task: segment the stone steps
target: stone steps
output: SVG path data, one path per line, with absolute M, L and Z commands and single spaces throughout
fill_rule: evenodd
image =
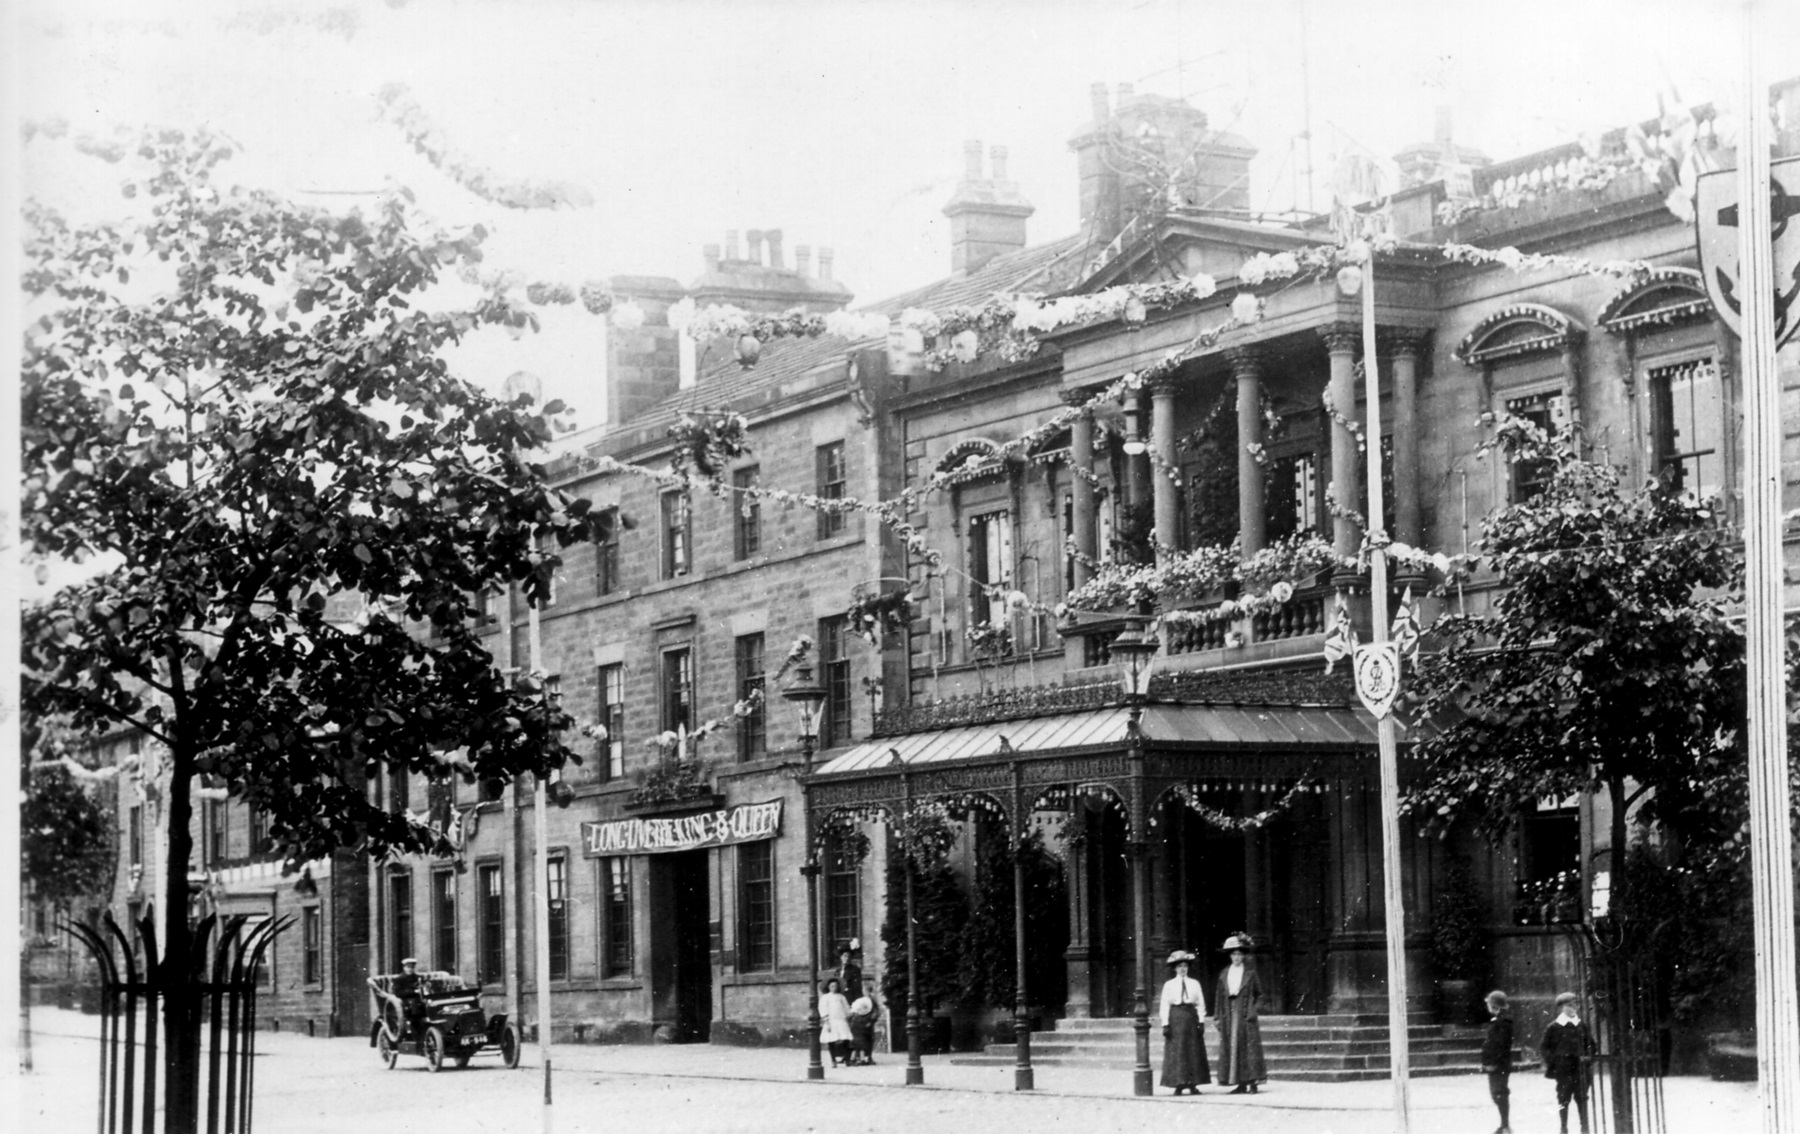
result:
M 1390 1053 L 1386 1015 L 1335 1014 L 1308 1016 L 1265 1016 L 1260 1020 L 1265 1058 L 1271 1078 L 1305 1081 L 1347 1081 L 1388 1077 Z M 1032 1034 L 1032 1064 L 1130 1071 L 1136 1063 L 1136 1039 L 1131 1018 L 1058 1020 L 1055 1030 Z M 1466 1028 L 1448 1029 L 1431 1021 L 1427 1014 L 1412 1013 L 1408 1023 L 1410 1073 L 1418 1078 L 1479 1072 L 1480 1031 Z M 1016 1063 L 1016 1048 L 1010 1044 L 993 1044 L 979 1054 L 952 1056 L 951 1063 L 1002 1066 Z M 1151 1064 L 1159 1067 L 1161 1054 L 1160 1026 L 1152 1023 Z M 1209 1054 L 1216 1052 L 1216 1032 L 1212 1032 Z

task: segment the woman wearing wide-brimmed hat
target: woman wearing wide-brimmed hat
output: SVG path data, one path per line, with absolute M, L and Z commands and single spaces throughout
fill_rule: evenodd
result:
M 1231 1093 L 1257 1093 L 1259 1083 L 1267 1078 L 1257 1007 L 1261 994 L 1260 981 L 1255 966 L 1248 961 L 1255 944 L 1249 935 L 1241 932 L 1227 938 L 1220 951 L 1230 956 L 1230 964 L 1219 975 L 1212 1007 L 1220 1033 L 1219 1084 L 1235 1086 Z
M 1193 953 L 1178 949 L 1170 954 L 1167 963 L 1174 973 L 1163 987 L 1161 999 L 1161 1019 L 1164 1040 L 1161 1085 L 1172 1088 L 1177 1096 L 1183 1093 L 1198 1094 L 1198 1085 L 1210 1083 L 1212 1078 L 1205 1050 L 1200 1018 L 1204 1011 L 1202 984 L 1188 976 L 1190 966 L 1196 959 Z

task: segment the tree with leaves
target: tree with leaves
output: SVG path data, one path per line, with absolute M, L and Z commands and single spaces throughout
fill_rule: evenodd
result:
M 370 213 L 334 214 L 217 180 L 231 145 L 207 132 L 153 131 L 142 136 L 124 193 L 136 211 L 125 222 L 75 224 L 36 203 L 26 207 L 27 332 L 23 364 L 23 526 L 30 548 L 43 557 L 88 562 L 93 573 L 24 612 L 23 698 L 28 723 L 66 720 L 79 735 L 133 729 L 161 750 L 168 803 L 162 945 L 170 972 L 189 972 L 192 943 L 185 900 L 195 779 L 204 775 L 259 810 L 289 867 L 347 846 L 370 855 L 450 850 L 441 832 L 374 805 L 364 785 L 384 768 L 491 781 L 552 771 L 571 756 L 560 735 L 571 723 L 536 680 L 505 675 L 471 629 L 476 595 L 513 584 L 534 604 L 547 598 L 559 548 L 598 534 L 587 503 L 555 492 L 529 454 L 548 440 L 547 407 L 500 403 L 450 373 L 442 352 L 484 326 L 525 330 L 535 319 L 490 287 L 462 308 L 430 310 L 452 291 L 436 285 L 451 270 L 476 279 L 484 231 L 441 232 L 419 220 L 405 191 L 391 193 Z M 197 1122 L 199 1000 L 189 991 L 168 1004 L 166 1129 L 192 1131 Z
M 1660 827 L 1691 855 L 1729 866 L 1730 844 L 1742 826 L 1746 773 L 1739 737 L 1744 714 L 1743 634 L 1731 611 L 1741 601 L 1742 553 L 1712 503 L 1692 500 L 1656 479 L 1633 491 L 1623 487 L 1618 469 L 1582 458 L 1576 433 L 1551 439 L 1529 422 L 1503 417 L 1491 448 L 1512 461 L 1529 461 L 1546 474 L 1541 492 L 1496 511 L 1482 522 L 1482 557 L 1500 585 L 1490 611 L 1441 617 L 1431 629 L 1440 651 L 1427 656 L 1409 688 L 1409 701 L 1420 723 L 1416 748 L 1422 771 L 1406 802 L 1414 813 L 1440 823 L 1466 816 L 1496 841 L 1537 801 L 1596 791 L 1609 798 L 1615 863 L 1627 846 L 1627 815 Z M 1630 902 L 1628 873 L 1614 869 L 1611 901 L 1620 911 Z
M 1017 857 L 1024 866 L 1026 967 L 1028 1004 L 1058 1004 L 1066 997 L 1066 964 L 1063 956 L 1069 937 L 1065 885 L 1061 864 L 1045 847 L 1041 835 L 1034 829 L 1016 851 L 1004 832 L 989 832 L 976 865 L 973 912 L 962 927 L 959 966 L 962 1001 L 970 1006 L 1015 1009 L 1017 990 L 1017 939 L 1015 919 L 1014 863 Z

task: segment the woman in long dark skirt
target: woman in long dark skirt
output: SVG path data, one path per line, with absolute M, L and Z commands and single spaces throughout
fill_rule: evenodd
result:
M 1200 1020 L 1205 1008 L 1201 984 L 1188 976 L 1190 963 L 1195 959 L 1192 953 L 1177 949 L 1167 960 L 1175 975 L 1163 986 L 1161 1001 L 1161 1019 L 1164 1041 L 1161 1086 L 1173 1088 L 1175 1095 L 1198 1093 L 1198 1085 L 1211 1082 L 1211 1073 L 1206 1054 Z
M 1240 933 L 1228 938 L 1221 950 L 1229 954 L 1232 963 L 1219 975 L 1213 1006 L 1220 1033 L 1219 1081 L 1221 1085 L 1234 1085 L 1233 1093 L 1257 1093 L 1259 1083 L 1267 1078 L 1257 1007 L 1261 992 L 1257 970 L 1247 960 L 1254 943 L 1248 935 Z

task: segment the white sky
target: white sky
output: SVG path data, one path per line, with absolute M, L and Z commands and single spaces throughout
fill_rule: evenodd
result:
M 480 220 L 496 231 L 488 263 L 567 282 L 620 273 L 667 275 L 688 284 L 701 270 L 700 248 L 731 229 L 782 228 L 789 257 L 799 243 L 836 249 L 835 275 L 866 302 L 948 273 L 948 223 L 939 213 L 960 172 L 965 137 L 1010 148 L 1010 174 L 1038 210 L 1028 224 L 1034 242 L 1072 233 L 1077 223 L 1074 160 L 1065 143 L 1087 118 L 1092 82 L 1187 97 L 1260 148 L 1251 191 L 1255 207 L 1282 210 L 1303 198 L 1295 172 L 1309 79 L 1315 167 L 1326 173 L 1341 150 L 1362 146 L 1382 156 L 1431 137 L 1435 104 L 1451 104 L 1457 140 L 1502 159 L 1655 113 L 1659 89 L 1691 102 L 1735 99 L 1740 50 L 1736 0 L 1520 0 L 1472 5 L 1443 0 L 837 0 L 536 2 L 475 0 L 345 0 L 340 4 L 24 0 L 20 8 L 23 117 L 63 116 L 75 128 L 102 131 L 118 124 L 215 125 L 245 147 L 226 177 L 292 191 L 378 189 L 390 179 L 412 186 L 429 212 L 450 224 Z M 374 92 L 403 81 L 463 154 L 513 177 L 579 182 L 596 197 L 591 210 L 529 213 L 501 209 L 456 188 L 374 115 Z M 595 422 L 598 335 L 590 318 L 556 311 L 545 334 L 516 343 L 499 335 L 462 356 L 464 372 L 494 389 L 512 370 L 530 369 Z M 75 213 L 111 206 L 118 170 L 38 141 L 25 150 L 25 189 Z M 1800 17 L 1774 4 L 1771 77 L 1800 72 Z M 335 8 L 355 16 L 349 37 L 293 21 Z

